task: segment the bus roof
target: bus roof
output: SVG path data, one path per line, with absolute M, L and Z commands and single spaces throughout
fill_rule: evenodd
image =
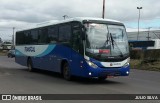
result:
M 53 25 L 64 23 L 70 22 L 73 21 L 77 21 L 81 22 L 85 20 L 87 21 L 91 20 L 100 21 L 113 22 L 118 23 L 122 23 L 120 21 L 109 19 L 98 18 L 88 17 L 74 17 L 76 18 L 71 18 L 64 20 L 53 20 L 40 23 L 39 23 L 36 25 L 23 29 L 19 30 L 20 31 L 28 30 L 42 27 Z

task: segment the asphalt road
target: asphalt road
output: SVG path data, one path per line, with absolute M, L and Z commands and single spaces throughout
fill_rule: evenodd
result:
M 124 77 L 108 78 L 106 81 L 100 82 L 95 79 L 88 80 L 77 78 L 72 81 L 68 81 L 64 80 L 61 76 L 55 73 L 48 72 L 44 71 L 28 72 L 26 67 L 21 66 L 17 64 L 14 62 L 14 58 L 8 58 L 4 56 L 0 56 L 0 94 L 52 94 L 160 94 L 160 72 L 146 71 L 142 70 L 138 70 L 132 69 L 131 72 L 130 76 L 126 77 Z M 114 101 L 76 101 L 76 102 L 80 103 L 93 102 L 91 103 L 104 102 L 102 103 L 113 102 L 120 103 L 120 102 Z M 75 101 L 57 101 L 57 102 L 62 103 L 75 103 Z M 160 103 L 160 101 L 143 101 L 146 103 Z M 36 102 L 38 103 L 44 103 L 49 102 L 54 103 L 50 101 Z M 139 101 L 130 101 L 130 103 L 136 103 Z M 121 102 L 122 103 L 128 103 L 128 101 L 121 101 Z M 31 102 L 27 102 L 27 101 L 24 103 L 33 103 Z M 142 103 L 142 101 L 139 102 Z M 1 100 L 0 103 L 2 102 Z

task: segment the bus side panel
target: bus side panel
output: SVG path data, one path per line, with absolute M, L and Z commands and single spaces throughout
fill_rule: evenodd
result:
M 53 54 L 49 54 L 54 58 L 53 61 L 48 62 L 52 65 L 49 66 L 49 70 L 51 70 L 57 72 L 61 72 L 61 63 L 64 59 L 65 60 L 69 63 L 69 62 L 71 58 L 71 49 L 69 47 L 62 45 L 58 44 L 58 46 L 57 44 L 55 48 L 52 53 Z
M 78 76 L 86 77 L 86 74 L 88 77 L 88 73 L 89 71 L 86 66 L 87 65 L 84 65 L 86 61 L 85 62 L 84 56 L 74 50 L 69 47 L 62 45 L 57 45 L 54 50 L 53 49 L 52 55 L 56 56 L 56 58 L 54 62 L 52 63 L 55 63 L 54 67 L 49 67 L 51 68 L 50 70 L 58 72 L 61 72 L 61 64 L 62 60 L 66 60 L 69 63 L 71 75 Z
M 85 75 L 85 74 L 87 71 L 87 69 L 85 69 L 84 64 L 84 57 L 80 54 L 77 52 L 73 50 L 72 50 L 71 54 L 72 58 L 72 62 L 70 63 L 71 69 L 71 74 L 77 76 L 81 76 Z
M 41 61 L 40 57 L 31 57 L 32 63 L 34 68 L 36 68 L 40 69 Z
M 29 59 L 25 56 L 17 56 L 16 54 L 15 58 L 15 62 L 23 66 L 27 66 L 27 59 Z
M 70 67 L 70 69 L 71 75 L 78 76 L 86 77 L 87 74 L 88 76 L 88 69 L 86 69 L 85 65 L 84 67 L 84 63 L 85 61 L 84 56 L 79 53 L 75 51 L 69 47 L 61 45 L 57 45 L 55 49 L 54 48 L 54 52 L 53 54 L 57 56 L 57 59 L 55 61 L 55 69 L 53 70 L 58 70 L 56 71 L 61 72 L 61 64 L 62 60 L 66 60 L 68 63 Z
M 70 51 L 72 50 L 70 48 L 63 45 L 57 44 L 53 50 L 49 53 L 43 56 L 39 57 L 33 57 L 32 59 L 34 67 L 37 68 L 50 71 L 59 72 L 60 74 L 61 70 L 61 64 L 62 60 L 65 60 L 69 62 L 71 55 Z

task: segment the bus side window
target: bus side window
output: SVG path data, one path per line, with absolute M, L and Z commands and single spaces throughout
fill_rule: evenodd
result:
M 38 42 L 38 30 L 32 30 L 31 33 L 32 34 L 28 37 L 32 38 L 30 40 L 30 44 L 37 44 Z
M 66 43 L 69 44 L 70 44 L 71 32 L 71 26 L 68 24 L 64 24 L 66 25 L 60 25 L 59 30 L 59 42 L 65 43 L 66 45 Z
M 31 44 L 32 42 L 32 36 L 30 31 L 25 31 L 24 34 L 24 44 Z
M 38 40 L 38 44 L 46 44 L 47 42 L 47 33 L 48 35 L 47 30 L 48 32 L 47 28 L 42 28 L 39 30 L 39 34 L 38 37 L 39 35 Z
M 16 35 L 16 45 L 21 45 L 25 44 L 24 41 L 25 41 L 24 37 L 25 38 L 24 32 L 17 32 Z
M 48 37 L 47 42 L 50 43 L 57 43 L 58 41 L 58 27 L 48 27 Z
M 82 33 L 80 26 L 80 23 L 79 22 L 76 22 L 72 23 L 72 48 L 76 51 L 82 53 L 83 49 L 82 50 L 83 46 L 81 35 Z

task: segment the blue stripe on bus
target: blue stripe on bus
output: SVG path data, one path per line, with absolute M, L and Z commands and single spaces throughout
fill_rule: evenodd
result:
M 36 56 L 37 57 L 41 57 L 49 54 L 55 47 L 55 45 L 49 45 L 47 49 L 42 53 Z
M 15 55 L 18 56 L 25 56 L 25 54 L 24 54 L 18 50 L 16 48 L 15 53 Z

